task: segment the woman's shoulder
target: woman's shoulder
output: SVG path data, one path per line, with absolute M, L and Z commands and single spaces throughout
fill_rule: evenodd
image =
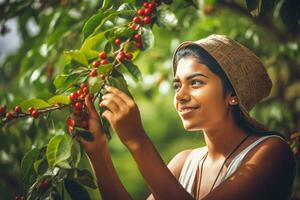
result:
M 244 159 L 244 163 L 251 159 L 253 161 L 258 161 L 263 158 L 265 158 L 269 161 L 279 162 L 279 163 L 283 162 L 284 163 L 288 162 L 292 164 L 293 164 L 293 161 L 294 157 L 291 149 L 289 145 L 286 140 L 282 137 L 277 135 L 268 135 L 264 136 L 258 136 L 254 137 L 253 142 L 251 142 L 252 146 L 251 151 L 249 151 Z
M 204 151 L 208 148 L 206 146 L 202 147 L 193 149 L 186 149 L 181 151 L 174 156 L 171 160 L 168 165 L 168 167 L 175 177 L 178 179 L 185 162 L 186 162 L 187 158 L 192 154 L 190 153 L 196 153 L 201 156 L 202 154 L 204 155 L 206 151 Z

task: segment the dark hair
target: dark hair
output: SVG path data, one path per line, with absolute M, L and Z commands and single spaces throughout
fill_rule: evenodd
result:
M 233 95 L 237 95 L 236 94 L 232 85 L 227 76 L 217 61 L 205 50 L 198 45 L 196 44 L 191 43 L 186 46 L 181 48 L 175 53 L 174 59 L 174 63 L 173 70 L 175 76 L 177 68 L 178 63 L 181 58 L 192 57 L 197 59 L 200 63 L 204 64 L 215 74 L 220 78 L 223 86 L 223 94 L 225 98 L 226 93 L 231 91 Z M 250 134 L 271 135 L 278 135 L 283 136 L 279 133 L 274 131 L 269 131 L 259 130 L 253 127 L 245 118 L 241 111 L 239 106 L 237 105 L 233 106 L 232 110 L 234 117 L 234 118 L 238 126 L 243 129 L 246 133 Z

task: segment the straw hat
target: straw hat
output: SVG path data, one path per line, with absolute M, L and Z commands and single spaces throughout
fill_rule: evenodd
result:
M 174 62 L 175 64 L 175 55 L 178 50 L 190 44 L 197 44 L 209 53 L 218 63 L 226 74 L 236 93 L 238 101 L 238 104 L 246 120 L 256 129 L 267 131 L 268 129 L 263 125 L 250 116 L 249 112 L 257 103 L 265 97 L 268 96 L 272 87 L 272 83 L 260 59 L 249 49 L 237 42 L 223 35 L 210 35 L 209 37 L 196 41 L 186 41 L 179 45 L 175 51 L 173 58 L 173 73 L 175 76 Z

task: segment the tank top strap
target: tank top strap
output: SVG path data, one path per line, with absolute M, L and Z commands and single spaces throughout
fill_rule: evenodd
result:
M 197 171 L 197 170 L 199 163 L 203 156 L 201 156 L 203 151 L 203 148 L 199 148 L 192 150 L 192 151 L 188 156 L 184 164 L 180 174 L 179 181 L 180 183 L 186 190 L 188 192 L 194 197 L 194 195 L 193 191 L 195 178 Z
M 243 150 L 237 155 L 234 158 L 229 165 L 227 170 L 220 183 L 227 179 L 230 176 L 234 173 L 241 164 L 244 158 L 247 154 L 249 152 L 256 146 L 260 143 L 268 138 L 273 137 L 277 137 L 283 140 L 285 140 L 284 139 L 277 135 L 267 135 L 269 136 L 264 136 L 258 139 Z

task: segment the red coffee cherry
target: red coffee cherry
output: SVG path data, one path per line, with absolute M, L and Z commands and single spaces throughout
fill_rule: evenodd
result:
M 103 59 L 105 60 L 101 60 L 101 65 L 104 65 L 109 63 L 107 59 Z
M 149 3 L 148 2 L 144 2 L 143 5 L 144 8 L 148 8 Z
M 125 58 L 125 53 L 122 51 L 120 51 L 117 56 L 116 58 L 120 61 L 123 61 Z
M 143 16 L 145 14 L 145 10 L 143 9 L 139 9 L 137 12 L 138 15 Z
M 146 8 L 144 12 L 145 15 L 151 15 L 152 13 L 152 9 L 148 8 Z
M 96 77 L 98 74 L 97 69 L 93 69 L 90 73 L 91 78 L 92 77 Z
M 92 64 L 94 68 L 99 68 L 97 67 L 101 64 L 100 63 L 99 61 L 94 61 Z
M 133 37 L 134 40 L 138 42 L 140 42 L 142 37 L 141 36 L 140 34 L 135 34 Z
M 133 22 L 137 24 L 141 24 L 142 22 L 141 18 L 137 16 L 136 15 L 133 19 Z
M 45 180 L 41 182 L 38 187 L 40 189 L 38 190 L 43 190 L 44 191 L 48 189 L 49 187 L 50 186 L 48 181 L 46 180 Z
M 6 110 L 4 106 L 1 106 L 0 109 L 0 115 L 4 115 L 6 112 Z
M 149 1 L 148 6 L 147 8 L 152 9 L 155 7 L 155 3 L 151 2 L 150 3 Z
M 129 60 L 131 60 L 133 57 L 132 53 L 126 53 L 126 58 Z
M 72 101 L 74 101 L 78 98 L 78 94 L 75 92 L 74 92 L 69 95 L 69 99 Z
M 151 22 L 151 17 L 149 16 L 145 16 L 144 19 L 143 19 L 145 24 L 150 24 Z
M 21 113 L 22 111 L 20 106 L 16 106 L 14 110 L 16 113 Z
M 130 27 L 132 30 L 136 30 L 137 26 L 135 24 L 131 24 L 133 25 L 130 25 Z
M 39 111 L 38 110 L 34 110 L 31 112 L 31 116 L 35 118 L 38 118 L 39 116 Z
M 78 96 L 82 95 L 83 93 L 83 89 L 79 88 L 81 89 L 77 90 L 77 92 L 76 92 Z
M 82 104 L 80 102 L 76 102 L 74 106 L 75 106 L 75 108 L 79 110 L 82 109 Z
M 75 124 L 75 120 L 70 118 L 70 116 L 67 120 L 67 125 L 70 126 L 74 126 Z
M 13 117 L 14 113 L 12 112 L 7 112 L 6 115 L 5 115 L 7 120 L 11 120 Z
M 100 59 L 106 59 L 107 57 L 107 55 L 105 51 L 103 51 L 98 54 L 100 55 L 98 55 Z
M 105 74 L 101 74 L 101 76 L 100 74 L 101 80 L 105 80 L 106 76 L 105 78 Z
M 116 38 L 114 42 L 116 46 L 117 45 L 118 46 L 122 43 L 121 39 L 117 38 Z
M 80 88 L 82 88 L 82 89 L 88 86 L 87 85 L 86 83 L 81 83 Z
M 36 110 L 32 107 L 30 107 L 26 110 L 30 113 L 32 113 L 33 110 Z
M 87 87 L 83 88 L 83 92 L 85 96 L 86 95 L 89 93 L 89 89 L 90 88 Z
M 141 42 L 137 42 L 134 44 L 136 48 L 140 49 L 142 47 L 142 43 Z

